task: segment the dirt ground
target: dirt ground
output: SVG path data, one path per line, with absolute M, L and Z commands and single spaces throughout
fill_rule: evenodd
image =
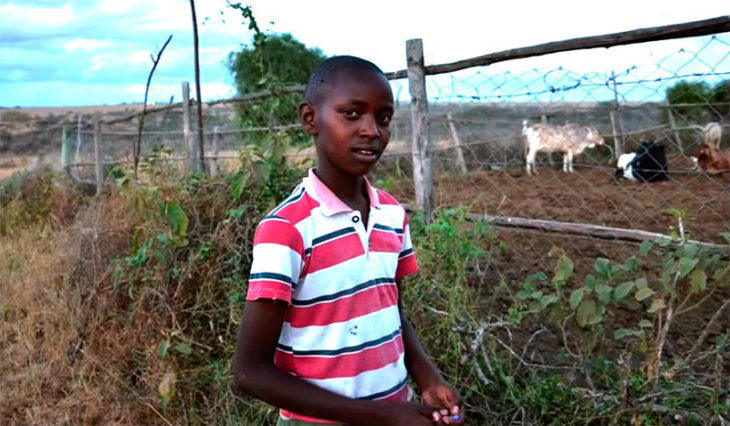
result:
M 476 213 L 583 223 L 666 233 L 677 224 L 675 219 L 665 213 L 669 208 L 684 209 L 689 213 L 685 226 L 693 239 L 711 242 L 724 242 L 718 233 L 730 231 L 730 180 L 699 174 L 672 174 L 670 180 L 653 183 L 639 183 L 622 180 L 617 184 L 612 183 L 612 169 L 599 169 L 577 168 L 575 173 L 567 174 L 559 170 L 542 168 L 536 177 L 527 176 L 523 170 L 476 172 L 466 175 L 439 176 L 434 183 L 438 207 L 447 207 L 464 205 Z M 412 199 L 413 190 L 411 182 L 398 182 L 394 191 L 396 197 Z
M 577 168 L 573 175 L 555 169 L 541 168 L 537 177 L 527 176 L 523 170 L 476 172 L 465 175 L 440 176 L 435 182 L 437 205 L 441 207 L 467 206 L 470 211 L 477 213 L 583 223 L 666 233 L 676 226 L 676 219 L 664 213 L 668 208 L 686 209 L 688 213 L 686 228 L 692 239 L 718 243 L 724 242 L 719 233 L 730 231 L 730 180 L 698 174 L 674 174 L 669 181 L 647 184 L 623 180 L 612 184 L 612 169 Z M 623 262 L 629 257 L 638 253 L 638 244 L 603 240 L 586 237 L 497 228 L 496 232 L 498 239 L 505 242 L 505 249 L 498 252 L 483 272 L 482 313 L 505 312 L 513 302 L 509 297 L 493 297 L 495 284 L 503 279 L 515 292 L 527 276 L 542 270 L 551 277 L 556 264 L 556 258 L 547 255 L 554 246 L 561 247 L 574 263 L 573 283 L 581 283 L 588 274 L 595 274 L 594 265 L 596 257 L 605 257 L 615 262 Z M 726 288 L 686 315 L 671 330 L 669 353 L 686 349 L 695 339 L 712 315 L 730 294 L 730 289 Z M 608 322 L 631 328 L 640 320 L 641 314 L 627 309 L 621 309 L 609 315 Z M 661 260 L 658 255 L 642 260 L 646 263 L 637 274 L 649 278 L 656 277 Z M 402 202 L 413 199 L 413 183 L 399 181 L 391 192 Z M 553 333 L 546 333 L 533 342 L 535 347 L 547 350 L 561 344 Z M 525 327 L 522 338 L 527 338 L 544 324 Z M 722 332 L 725 326 L 716 324 L 710 335 Z

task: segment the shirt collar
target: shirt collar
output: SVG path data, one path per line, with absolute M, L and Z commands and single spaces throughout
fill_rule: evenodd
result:
M 310 194 L 320 203 L 320 207 L 325 215 L 328 216 L 340 213 L 354 211 L 334 194 L 330 188 L 323 182 L 319 178 L 314 172 L 314 168 L 309 168 L 308 175 L 305 179 L 305 187 Z M 366 177 L 364 176 L 366 188 L 371 206 L 379 210 L 380 206 L 379 198 L 375 188 L 371 186 Z

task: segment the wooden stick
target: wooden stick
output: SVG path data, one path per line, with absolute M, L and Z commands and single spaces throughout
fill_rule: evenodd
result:
M 618 159 L 624 152 L 625 140 L 624 142 L 623 126 L 621 116 L 621 107 L 618 96 L 617 84 L 614 70 L 611 72 L 611 78 L 614 96 L 614 101 L 611 119 L 614 136 L 614 140 L 615 158 Z
M 425 70 L 427 75 L 432 75 L 452 72 L 476 66 L 483 66 L 498 62 L 559 52 L 622 45 L 626 45 L 653 41 L 716 34 L 730 31 L 730 16 L 726 15 L 709 19 L 665 26 L 645 28 L 596 36 L 577 38 L 496 52 L 468 59 L 443 64 L 426 66 Z M 407 69 L 386 73 L 387 79 L 399 79 L 407 77 Z
M 301 85 L 291 85 L 278 88 L 274 90 L 266 90 L 248 94 L 228 99 L 205 102 L 207 106 L 232 103 L 250 102 L 265 98 L 283 94 L 296 93 L 303 93 L 305 86 Z M 144 114 L 150 114 L 173 109 L 178 109 L 183 106 L 183 102 L 171 103 L 167 105 L 153 108 L 148 108 Z M 115 124 L 131 120 L 141 115 L 141 111 L 122 117 L 105 121 L 103 122 L 107 124 Z M 194 104 L 199 101 L 190 101 L 190 104 Z
M 102 133 L 101 130 L 102 122 L 96 117 L 94 125 L 94 151 L 95 163 L 96 185 L 96 195 L 99 195 L 101 192 L 103 181 L 103 169 L 101 159 L 100 149 Z
M 137 176 L 139 159 L 141 151 L 141 144 L 144 122 L 144 118 L 146 113 L 149 89 L 152 77 L 157 67 L 162 55 L 172 38 L 172 34 L 171 34 L 156 55 L 151 55 L 153 65 L 149 73 L 147 78 L 142 112 L 139 115 L 138 128 L 136 144 L 133 143 L 134 173 L 135 179 Z
M 457 159 L 457 163 L 461 172 L 466 175 L 468 172 L 465 161 L 464 156 L 463 150 L 458 132 L 455 125 L 451 111 L 449 111 L 447 117 L 448 122 L 454 145 L 456 149 Z
M 466 214 L 467 219 L 471 221 L 484 220 L 497 226 L 511 228 L 535 229 L 542 232 L 586 236 L 600 239 L 638 242 L 660 240 L 669 242 L 669 246 L 677 247 L 681 244 L 668 235 L 654 232 L 640 230 L 610 227 L 596 225 L 548 220 L 518 218 L 514 217 L 473 214 Z M 730 245 L 724 245 L 690 240 L 686 242 L 702 247 L 718 251 L 726 255 L 730 255 Z
M 668 119 L 680 152 L 684 156 L 684 149 L 682 141 L 678 130 L 676 124 L 672 111 L 672 107 L 668 104 L 667 109 Z

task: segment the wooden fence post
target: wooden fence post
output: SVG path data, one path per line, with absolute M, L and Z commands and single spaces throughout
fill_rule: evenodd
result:
M 684 151 L 683 144 L 680 134 L 677 128 L 671 106 L 667 103 L 667 112 L 670 126 L 672 130 L 678 147 L 681 154 L 684 155 Z
M 182 84 L 182 93 L 183 101 L 182 105 L 183 111 L 183 133 L 188 159 L 188 170 L 194 172 L 200 171 L 198 157 L 198 152 L 194 142 L 194 137 L 191 129 L 190 116 L 190 103 L 189 82 L 185 81 Z
M 219 173 L 218 161 L 217 157 L 219 152 L 218 141 L 220 136 L 219 131 L 219 127 L 214 125 L 213 131 L 212 144 L 211 148 L 212 150 L 210 158 L 210 173 L 211 177 L 216 177 Z
M 74 158 L 74 163 L 76 163 L 80 154 L 80 151 L 82 143 L 81 129 L 82 123 L 82 116 L 80 113 L 78 116 L 77 127 L 77 131 L 76 144 Z
M 622 147 L 619 139 L 617 126 L 616 121 L 615 113 L 615 109 L 611 109 L 609 112 L 612 129 L 612 137 L 614 144 L 614 156 L 617 161 L 621 154 L 619 151 Z
M 432 219 L 434 204 L 433 183 L 430 156 L 430 141 L 428 129 L 428 108 L 425 75 L 425 69 L 423 51 L 423 44 L 421 39 L 411 39 L 406 41 L 407 70 L 411 100 L 412 136 L 413 178 L 414 182 L 416 203 L 417 207 L 423 211 L 425 219 L 428 223 Z
M 616 161 L 624 152 L 623 127 L 622 125 L 616 80 L 614 70 L 611 73 L 611 79 L 613 87 L 614 97 L 614 108 L 611 114 L 611 119 L 614 138 L 614 154 Z
M 94 121 L 94 153 L 95 163 L 96 185 L 96 193 L 98 196 L 101 192 L 103 181 L 103 169 L 101 161 L 101 155 L 100 151 L 101 139 L 102 136 L 101 131 L 101 121 L 99 117 L 96 117 Z
M 547 155 L 548 163 L 550 168 L 553 168 L 554 164 L 553 159 L 553 152 L 547 152 L 546 155 Z M 541 117 L 541 122 L 544 124 L 548 124 L 548 120 L 547 115 L 543 114 L 541 114 L 540 119 Z
M 447 114 L 447 119 L 452 137 L 456 150 L 457 159 L 457 163 L 463 175 L 468 173 L 464 157 L 463 149 L 453 118 L 452 113 L 450 110 Z
M 61 140 L 62 144 L 61 155 L 61 166 L 63 171 L 68 173 L 72 164 L 72 157 L 73 155 L 72 148 L 70 143 L 71 139 L 67 127 L 63 125 L 62 129 Z

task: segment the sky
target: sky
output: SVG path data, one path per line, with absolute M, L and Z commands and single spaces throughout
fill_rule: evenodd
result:
M 710 18 L 730 14 L 730 3 L 717 0 L 695 0 L 691 2 L 673 2 L 650 0 L 616 0 L 609 2 L 569 1 L 477 1 L 455 0 L 436 2 L 370 0 L 366 2 L 254 0 L 247 2 L 263 30 L 268 33 L 289 33 L 309 47 L 320 47 L 326 55 L 349 54 L 370 59 L 387 72 L 405 68 L 405 41 L 412 38 L 423 38 L 426 64 L 439 64 L 507 49 L 567 39 Z M 172 33 L 173 39 L 164 53 L 153 77 L 149 102 L 169 102 L 170 98 L 181 99 L 180 81 L 194 82 L 193 41 L 188 0 L 0 0 L 0 107 L 110 105 L 142 102 L 147 75 L 152 64 L 150 57 Z M 497 99 L 500 88 L 510 87 L 509 92 L 534 90 L 529 81 L 554 79 L 554 85 L 588 84 L 593 77 L 598 81 L 612 71 L 623 73 L 631 67 L 647 67 L 645 74 L 657 75 L 657 63 L 670 56 L 664 63 L 669 72 L 730 72 L 730 37 L 727 33 L 711 43 L 708 38 L 675 40 L 623 47 L 558 54 L 508 62 L 429 79 L 429 96 L 439 100 L 478 99 Z M 238 12 L 226 6 L 225 0 L 198 0 L 196 4 L 200 35 L 202 96 L 205 101 L 235 96 L 231 75 L 226 66 L 229 53 L 249 44 L 252 36 Z M 402 81 L 393 83 L 394 92 L 402 99 L 408 95 Z M 700 52 L 702 57 L 689 68 L 683 64 Z M 637 98 L 647 97 L 659 89 L 651 89 Z M 604 95 L 590 94 L 586 100 Z

